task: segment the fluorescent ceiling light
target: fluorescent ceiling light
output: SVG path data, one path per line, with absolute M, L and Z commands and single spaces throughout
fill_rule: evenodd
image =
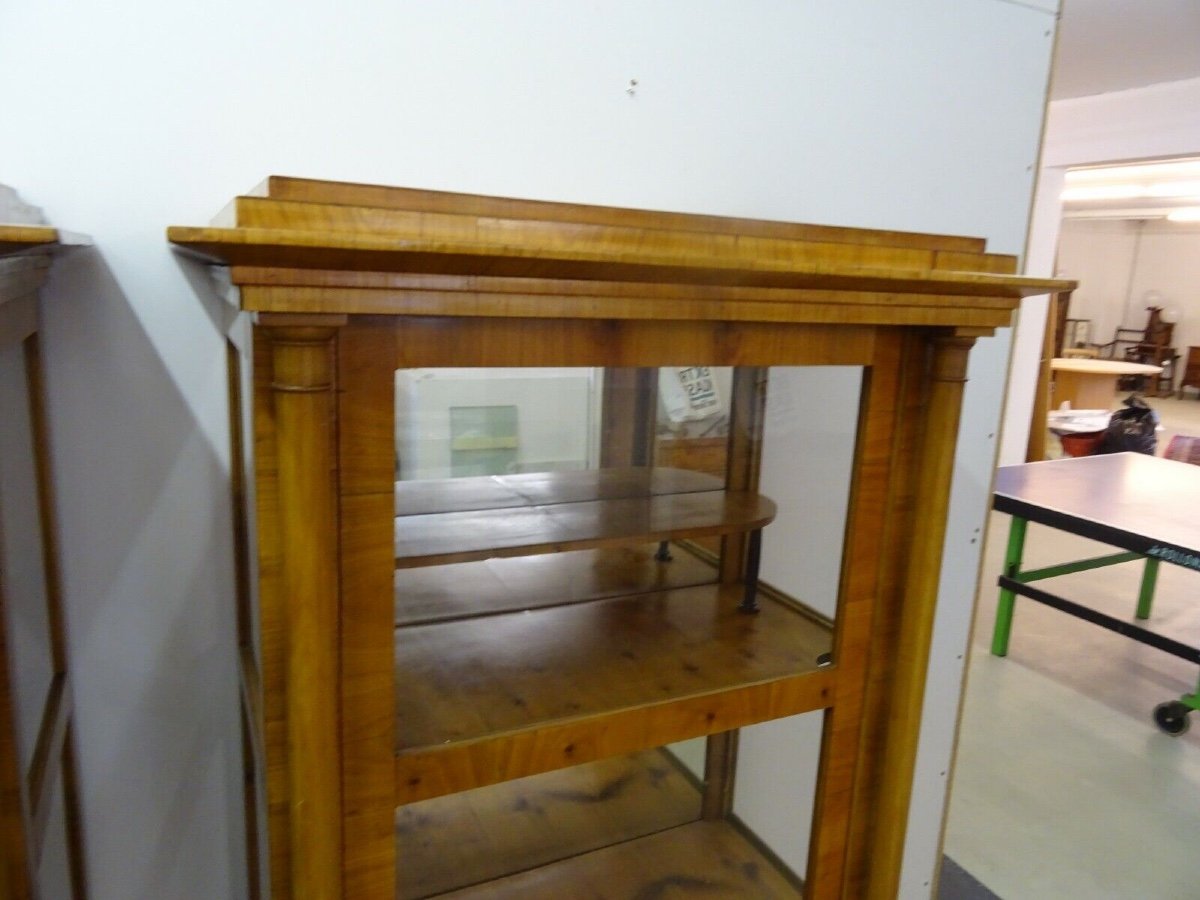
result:
M 1163 182 L 1091 184 L 1071 186 L 1064 189 L 1060 197 L 1065 201 L 1089 201 L 1146 198 L 1166 199 L 1175 198 L 1200 198 L 1200 180 Z
M 1168 220 L 1176 222 L 1200 222 L 1200 207 L 1190 207 L 1173 210 L 1167 216 Z
M 1067 170 L 1061 198 L 1064 204 L 1064 212 L 1079 213 L 1108 210 L 1118 206 L 1128 209 L 1145 207 L 1147 211 L 1139 213 L 1135 218 L 1163 217 L 1173 208 L 1200 205 L 1200 157 L 1151 163 L 1075 168 Z
M 1176 181 L 1172 182 L 1159 182 L 1147 185 L 1145 189 L 1145 195 L 1153 197 L 1188 197 L 1195 196 L 1200 197 L 1200 181 Z
M 1184 179 L 1200 178 L 1200 159 L 1186 159 L 1159 163 L 1070 169 L 1065 174 L 1065 179 L 1068 184 L 1076 184 L 1112 181 L 1122 181 L 1127 182 L 1143 180 Z
M 1061 197 L 1064 201 L 1110 200 L 1115 199 L 1132 199 L 1145 195 L 1142 186 L 1131 184 L 1112 184 L 1110 185 L 1093 185 L 1073 187 L 1069 187 L 1063 190 Z

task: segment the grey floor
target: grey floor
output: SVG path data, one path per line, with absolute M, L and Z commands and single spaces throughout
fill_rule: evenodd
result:
M 1000 659 L 988 653 L 995 606 L 995 577 L 1001 567 L 1009 517 L 994 514 L 989 529 L 945 843 L 946 855 L 1004 900 L 1200 898 L 1200 713 L 1195 714 L 1191 732 L 1179 738 L 1161 734 L 1149 717 L 1155 704 L 1196 689 L 1197 666 L 1019 597 L 1009 656 Z M 1164 564 L 1161 569 L 1151 627 L 1200 647 L 1200 574 Z M 1141 565 L 1127 564 L 1046 581 L 1046 588 L 1132 620 Z M 1101 545 L 1031 524 L 1026 546 L 1026 565 L 1050 564 L 1110 552 Z M 1173 433 L 1200 435 L 1200 401 L 1150 399 L 1163 418 L 1159 455 Z

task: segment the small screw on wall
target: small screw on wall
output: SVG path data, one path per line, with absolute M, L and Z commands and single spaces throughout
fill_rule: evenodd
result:
M 629 79 L 629 85 L 626 89 L 626 94 L 631 97 L 636 97 L 636 91 L 638 84 L 638 79 Z

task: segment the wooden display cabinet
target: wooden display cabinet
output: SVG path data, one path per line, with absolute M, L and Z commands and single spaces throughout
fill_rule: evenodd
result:
M 515 897 L 632 896 L 668 885 L 706 884 L 732 896 L 893 896 L 898 881 L 966 360 L 974 339 L 1007 324 L 1020 297 L 1064 289 L 1065 282 L 1015 277 L 1013 258 L 986 254 L 981 240 L 549 203 L 272 177 L 253 196 L 237 197 L 212 227 L 171 227 L 172 243 L 228 270 L 254 329 L 230 354 L 233 407 L 251 409 L 249 433 L 234 416 L 235 457 L 253 460 L 234 486 L 243 556 L 242 630 L 251 830 L 265 790 L 268 879 L 274 898 Z M 606 372 L 598 470 L 397 483 L 395 370 L 430 367 L 585 367 Z M 759 533 L 775 513 L 757 485 L 769 366 L 857 365 L 863 374 L 837 610 L 833 626 L 767 586 L 752 594 Z M 801 888 L 730 818 L 738 728 L 803 712 L 825 717 L 808 867 Z M 658 368 L 735 366 L 723 477 L 654 466 L 652 384 Z M 699 736 L 709 740 L 702 795 L 657 747 Z M 546 799 L 581 796 L 604 801 L 605 815 L 581 815 Z M 654 559 L 662 541 L 675 559 Z M 540 815 L 512 818 L 537 802 Z
M 85 896 L 82 832 L 76 770 L 73 700 L 66 655 L 66 633 L 62 605 L 49 438 L 39 328 L 42 318 L 39 294 L 55 255 L 88 240 L 44 224 L 36 210 L 21 203 L 10 189 L 0 185 L 0 896 L 14 900 L 55 897 L 79 900 Z
M 1185 397 L 1184 388 L 1195 388 L 1200 391 L 1200 346 L 1189 346 L 1186 357 L 1184 370 L 1176 393 L 1178 397 Z

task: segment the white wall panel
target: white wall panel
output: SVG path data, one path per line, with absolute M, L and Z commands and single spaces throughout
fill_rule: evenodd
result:
M 1178 310 L 1181 317 L 1174 329 L 1173 345 L 1183 355 L 1189 346 L 1200 343 L 1200 225 L 1159 221 L 1065 220 L 1060 236 L 1059 267 L 1081 283 L 1070 304 L 1072 317 L 1091 319 L 1093 342 L 1111 341 L 1117 326 L 1144 328 L 1147 318 L 1145 294 L 1151 290 L 1161 295 L 1160 305 Z

